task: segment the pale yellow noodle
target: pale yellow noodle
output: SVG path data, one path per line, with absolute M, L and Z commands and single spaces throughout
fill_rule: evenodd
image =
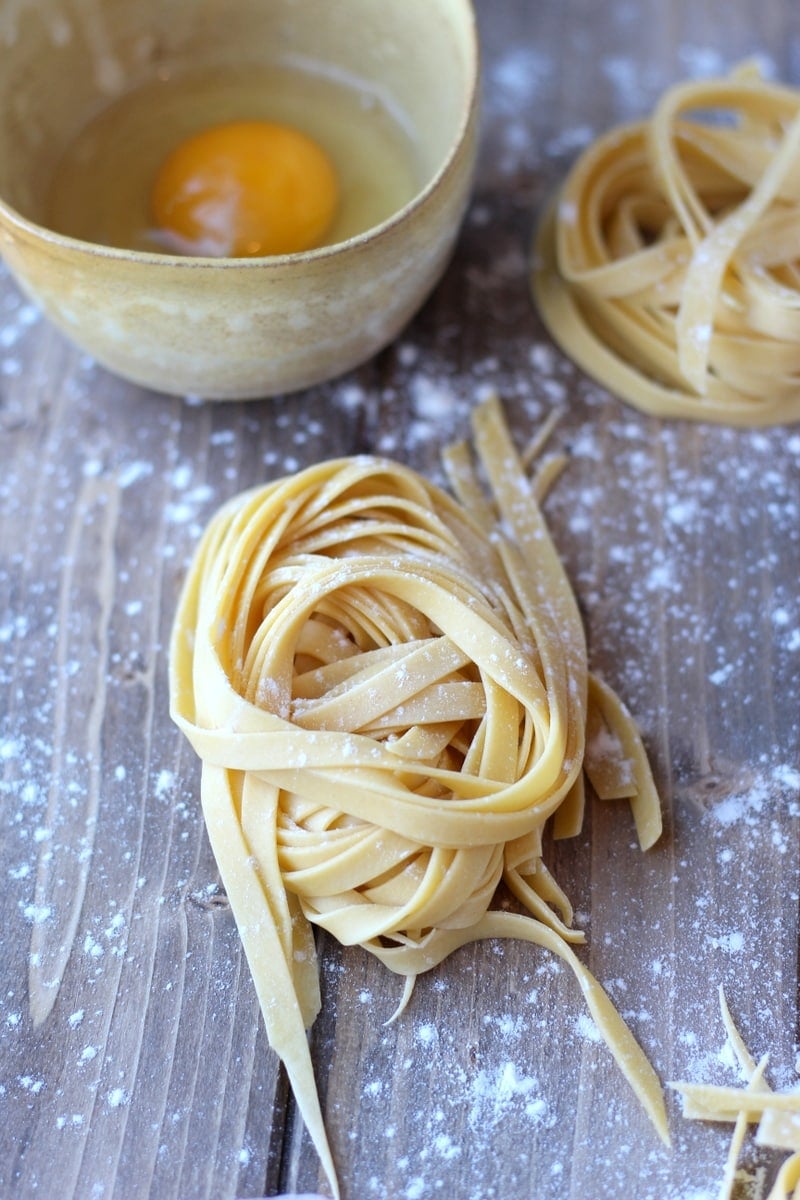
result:
M 783 1163 L 769 1194 L 766 1200 L 800 1200 L 800 1153 L 795 1153 Z
M 725 1164 L 718 1200 L 732 1200 L 736 1171 L 749 1124 L 758 1123 L 756 1140 L 760 1145 L 793 1151 L 782 1165 L 767 1200 L 800 1200 L 800 1122 L 800 1091 L 774 1093 L 764 1078 L 769 1056 L 765 1054 L 758 1063 L 754 1061 L 733 1020 L 721 986 L 719 996 L 723 1022 L 740 1067 L 747 1078 L 746 1088 L 733 1088 L 706 1084 L 674 1083 L 670 1085 L 682 1095 L 684 1117 L 697 1120 L 734 1123 L 734 1127 Z
M 555 341 L 591 376 L 635 406 L 654 415 L 755 426 L 800 420 L 800 90 L 766 82 L 754 69 L 745 66 L 727 78 L 679 84 L 665 92 L 648 120 L 614 129 L 593 143 L 576 163 L 539 226 L 531 281 L 540 312 Z
M 220 510 L 205 533 L 183 590 L 171 644 L 171 713 L 202 759 L 202 803 L 209 835 L 250 965 L 271 1044 L 281 1059 L 335 1195 L 339 1193 L 305 1034 L 320 1005 L 311 925 L 323 927 L 347 945 L 361 945 L 406 979 L 400 1008 L 408 1001 L 415 976 L 476 938 L 514 937 L 544 946 L 570 965 L 599 1028 L 662 1137 L 668 1140 L 662 1090 L 647 1060 L 604 992 L 567 943 L 582 939 L 571 927 L 572 906 L 541 860 L 545 822 L 564 808 L 570 833 L 580 828 L 587 719 L 613 749 L 606 764 L 595 752 L 593 766 L 608 795 L 629 799 L 643 846 L 650 846 L 661 831 L 659 802 L 638 733 L 611 691 L 590 677 L 578 608 L 536 499 L 552 471 L 529 481 L 494 398 L 474 411 L 473 431 L 478 467 L 468 446 L 452 447 L 445 460 L 458 500 L 400 464 L 367 456 L 328 461 L 236 497 Z M 503 879 L 532 915 L 493 911 L 490 906 Z

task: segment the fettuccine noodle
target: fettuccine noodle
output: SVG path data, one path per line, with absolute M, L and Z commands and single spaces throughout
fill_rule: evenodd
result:
M 305 1034 L 320 1006 L 312 925 L 322 926 L 346 945 L 360 944 L 407 980 L 401 1008 L 417 976 L 475 938 L 514 937 L 545 947 L 571 966 L 600 1031 L 664 1140 L 668 1140 L 663 1096 L 655 1074 L 611 1002 L 569 945 L 583 939 L 571 926 L 572 907 L 542 861 L 542 828 L 555 815 L 557 836 L 581 829 L 584 766 L 602 799 L 628 798 L 643 848 L 661 834 L 660 807 L 644 751 L 632 721 L 612 692 L 588 674 L 584 633 L 574 597 L 535 497 L 554 473 L 549 467 L 529 482 L 494 398 L 474 412 L 474 441 L 489 490 L 484 490 L 467 445 L 451 448 L 445 459 L 457 501 L 402 464 L 367 456 L 327 461 L 239 496 L 221 508 L 203 537 L 180 601 L 171 648 L 171 713 L 202 759 L 202 802 L 208 833 L 251 968 L 271 1045 L 285 1063 L 298 1104 L 335 1193 L 339 1194 Z M 531 915 L 490 908 L 502 880 Z
M 759 1145 L 792 1151 L 781 1167 L 766 1200 L 800 1200 L 800 1091 L 777 1093 L 772 1090 L 764 1078 L 768 1060 L 767 1054 L 756 1064 L 732 1019 L 723 991 L 720 986 L 719 996 L 724 1026 L 739 1065 L 747 1080 L 746 1088 L 732 1088 L 707 1084 L 677 1083 L 670 1084 L 682 1095 L 684 1118 L 698 1120 L 733 1123 L 734 1127 L 718 1200 L 732 1200 L 737 1166 L 749 1124 L 757 1123 L 756 1141 Z
M 800 90 L 767 82 L 748 65 L 726 78 L 680 84 L 664 93 L 649 120 L 614 129 L 591 145 L 576 163 L 539 227 L 534 253 L 533 290 L 541 314 L 555 341 L 592 377 L 636 407 L 657 416 L 756 426 L 800 420 Z

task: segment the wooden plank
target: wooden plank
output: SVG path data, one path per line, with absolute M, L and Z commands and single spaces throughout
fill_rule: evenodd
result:
M 219 503 L 242 488 L 331 455 L 378 450 L 440 479 L 439 448 L 467 430 L 469 410 L 485 388 L 499 386 L 521 443 L 555 404 L 563 413 L 552 443 L 571 459 L 546 508 L 585 615 L 593 664 L 624 696 L 643 728 L 668 817 L 663 844 L 642 856 L 624 804 L 592 804 L 583 836 L 548 848 L 549 860 L 589 935 L 583 958 L 608 988 L 663 1077 L 735 1082 L 715 1001 L 720 982 L 755 1056 L 770 1049 L 772 1083 L 791 1085 L 798 1051 L 798 956 L 800 709 L 800 434 L 793 430 L 739 431 L 655 422 L 620 404 L 574 370 L 548 341 L 527 294 L 528 249 L 535 213 L 586 138 L 645 110 L 669 81 L 762 53 L 781 77 L 798 82 L 799 10 L 784 0 L 691 3 L 483 0 L 479 5 L 486 74 L 484 138 L 474 200 L 454 262 L 440 288 L 395 346 L 343 380 L 279 401 L 203 406 L 153 395 L 113 379 L 70 348 L 0 276 L 0 772 L 3 962 L 0 1019 L 0 1192 L 11 1197 L 240 1198 L 322 1187 L 316 1160 L 265 1038 L 251 983 L 198 813 L 198 765 L 168 718 L 165 650 L 179 586 L 202 525 Z M 586 1017 L 572 976 L 537 949 L 512 943 L 468 946 L 418 983 L 409 1011 L 389 1026 L 401 985 L 365 952 L 320 939 L 324 1009 L 312 1033 L 313 1054 L 344 1197 L 554 1200 L 713 1197 L 727 1149 L 724 1129 L 684 1123 L 670 1099 L 674 1149 L 662 1149 Z M 781 1156 L 748 1150 L 760 1197 Z

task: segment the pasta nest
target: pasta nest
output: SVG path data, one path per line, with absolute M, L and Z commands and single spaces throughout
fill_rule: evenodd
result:
M 729 77 L 680 84 L 665 91 L 648 120 L 612 129 L 581 154 L 539 226 L 534 249 L 532 287 L 541 315 L 556 342 L 591 376 L 638 408 L 655 415 L 754 426 L 800 420 L 800 90 L 767 82 L 747 63 Z
M 542 829 L 555 813 L 563 834 L 580 828 L 588 727 L 595 748 L 594 779 L 600 795 L 629 797 L 644 846 L 660 833 L 659 806 L 638 734 L 613 693 L 589 675 L 579 611 L 536 500 L 554 468 L 530 484 L 494 400 L 475 413 L 475 439 L 491 491 L 486 497 L 466 446 L 452 447 L 445 459 L 458 500 L 398 463 L 368 455 L 325 462 L 232 499 L 211 521 L 188 577 L 176 621 L 171 654 L 172 712 L 203 760 L 201 794 L 208 832 L 248 956 L 273 1046 L 285 1061 L 307 1123 L 334 1181 L 303 1031 L 320 1006 L 311 924 L 325 928 L 344 944 L 360 944 L 406 978 L 405 1003 L 416 975 L 475 937 L 514 936 L 541 943 L 568 960 L 617 1056 L 645 1060 L 604 994 L 566 943 L 577 940 L 569 901 L 542 863 Z M 489 909 L 502 878 L 535 918 Z

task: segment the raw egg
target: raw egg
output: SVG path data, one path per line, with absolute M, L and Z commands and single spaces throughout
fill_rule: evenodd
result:
M 234 257 L 288 254 L 309 250 L 319 244 L 334 220 L 339 191 L 335 167 L 317 142 L 295 128 L 269 121 L 245 120 L 220 125 L 203 131 L 180 143 L 165 161 L 157 175 L 152 192 L 152 214 L 156 228 L 179 253 Z
M 45 224 L 58 231 L 97 244 L 158 253 L 239 257 L 289 253 L 340 243 L 387 220 L 417 194 L 433 168 L 422 160 L 403 114 L 385 104 L 381 96 L 319 70 L 251 64 L 165 75 L 119 96 L 87 123 L 66 146 L 47 189 Z

